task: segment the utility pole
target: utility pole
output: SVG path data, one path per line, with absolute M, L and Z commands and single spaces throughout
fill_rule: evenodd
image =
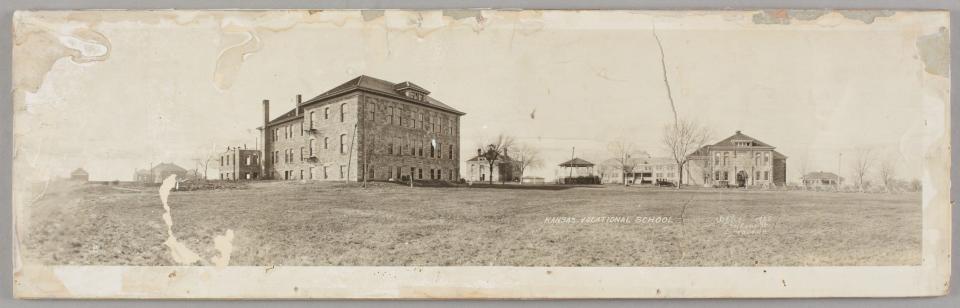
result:
M 842 154 L 842 152 L 840 152 L 838 156 L 838 167 L 837 172 L 836 187 L 837 191 L 840 191 L 840 183 L 841 175 L 840 177 L 841 172 Z

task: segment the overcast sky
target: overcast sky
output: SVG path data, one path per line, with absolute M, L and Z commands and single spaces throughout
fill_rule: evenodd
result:
M 796 20 L 789 25 L 754 25 L 751 11 L 683 15 L 675 13 L 484 12 L 483 18 L 410 13 L 389 12 L 384 16 L 368 15 L 366 22 L 358 12 L 233 13 L 225 14 L 189 13 L 169 18 L 146 18 L 147 13 L 127 14 L 113 18 L 64 22 L 62 16 L 26 20 L 57 32 L 63 45 L 81 50 L 84 55 L 109 52 L 105 60 L 80 63 L 64 57 L 56 62 L 37 92 L 25 94 L 29 115 L 18 115 L 18 139 L 33 165 L 53 176 L 66 176 L 72 168 L 85 167 L 96 180 L 129 180 L 135 169 L 170 161 L 192 170 L 194 161 L 231 145 L 255 146 L 263 99 L 271 99 L 272 118 L 292 108 L 296 93 L 309 98 L 362 74 L 395 82 L 412 81 L 431 91 L 431 96 L 466 113 L 461 122 L 461 158 L 470 158 L 480 143 L 504 132 L 541 149 L 546 166 L 531 173 L 552 179 L 559 163 L 569 158 L 574 145 L 579 157 L 598 162 L 608 157 L 606 144 L 622 138 L 657 156 L 667 156 L 660 140 L 664 126 L 673 120 L 661 69 L 660 55 L 651 27 L 655 24 L 662 41 L 669 78 L 679 114 L 709 126 L 717 142 L 738 130 L 772 145 L 788 157 L 788 181 L 797 181 L 800 163 L 805 160 L 809 170 L 836 171 L 838 154 L 869 146 L 896 158 L 902 178 L 918 177 L 925 123 L 930 120 L 929 104 L 923 105 L 926 75 L 915 44 L 919 35 L 935 32 L 909 16 L 879 17 L 872 24 L 829 13 L 817 22 Z M 69 35 L 80 27 L 100 34 L 110 43 Z

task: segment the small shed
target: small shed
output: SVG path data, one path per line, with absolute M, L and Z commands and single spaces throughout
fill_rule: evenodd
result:
M 70 179 L 74 181 L 81 181 L 85 182 L 89 181 L 89 173 L 83 169 L 81 168 L 76 168 L 70 175 Z

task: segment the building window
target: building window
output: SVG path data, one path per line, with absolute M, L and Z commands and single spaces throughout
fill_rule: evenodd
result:
M 729 175 L 728 171 L 723 171 L 723 180 L 729 180 L 728 174 Z
M 308 174 L 308 179 L 311 179 L 311 181 L 314 177 L 314 167 L 309 167 Z
M 323 166 L 322 170 L 323 174 L 323 179 L 328 179 L 328 166 Z
M 373 103 L 368 101 L 367 106 L 369 118 L 366 120 L 371 121 L 375 121 L 376 113 L 376 105 Z
M 344 103 L 340 105 L 340 122 L 344 122 L 345 121 L 346 103 Z
M 315 112 L 313 111 L 312 110 L 309 114 L 309 126 L 308 126 L 311 131 L 314 127 L 315 117 Z
M 388 110 L 389 124 L 393 125 L 395 121 L 394 117 L 395 117 L 394 111 L 394 107 L 389 105 Z
M 341 134 L 340 137 L 340 147 L 339 149 L 341 154 L 345 154 L 346 152 L 346 134 Z
M 303 123 L 301 123 L 303 122 L 299 123 L 299 129 L 300 127 L 299 132 L 300 132 L 299 135 L 302 136 L 303 136 Z
M 769 164 L 770 158 L 770 152 L 765 152 L 764 155 L 764 164 Z
M 341 179 L 345 178 L 346 177 L 345 175 L 346 171 L 346 167 L 342 165 L 340 165 L 339 168 L 339 175 Z
M 314 139 L 310 139 L 308 142 L 308 149 L 309 147 L 308 153 L 308 157 L 314 157 Z
M 422 173 L 423 169 L 422 168 L 418 168 L 418 179 L 423 179 L 423 171 Z
M 394 146 L 392 142 L 390 142 L 389 144 L 388 142 L 387 154 L 391 154 L 390 155 L 394 154 Z
M 304 172 L 301 168 L 300 173 L 300 179 L 303 180 L 304 178 Z
M 325 107 L 324 110 L 324 120 L 329 119 L 329 113 L 330 115 L 329 108 L 330 107 Z
M 769 171 L 764 171 L 764 180 L 769 180 Z
M 756 171 L 755 174 L 755 179 L 758 180 L 761 178 L 760 175 L 760 171 Z
M 325 150 L 328 149 L 328 139 L 329 139 L 328 137 L 324 137 L 324 139 L 323 146 Z

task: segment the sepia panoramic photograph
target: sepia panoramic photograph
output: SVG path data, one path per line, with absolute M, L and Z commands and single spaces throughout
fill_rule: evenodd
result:
M 197 269 L 238 267 L 296 275 L 297 268 L 344 269 L 358 267 L 458 269 L 556 268 L 729 268 L 819 267 L 920 268 L 949 249 L 949 209 L 944 189 L 949 186 L 949 16 L 944 12 L 791 10 L 728 11 L 303 11 L 19 11 L 14 17 L 14 190 L 16 287 L 27 296 L 190 296 L 172 291 L 137 293 L 125 287 L 142 272 L 124 272 L 124 289 L 84 291 L 76 269 L 123 268 L 160 269 L 149 276 L 173 279 Z M 289 296 L 326 297 L 296 285 Z M 944 292 L 932 282 L 917 293 Z M 786 289 L 789 279 L 773 278 L 771 284 Z M 253 292 L 230 296 L 288 296 Z M 673 289 L 668 296 L 690 296 Z

